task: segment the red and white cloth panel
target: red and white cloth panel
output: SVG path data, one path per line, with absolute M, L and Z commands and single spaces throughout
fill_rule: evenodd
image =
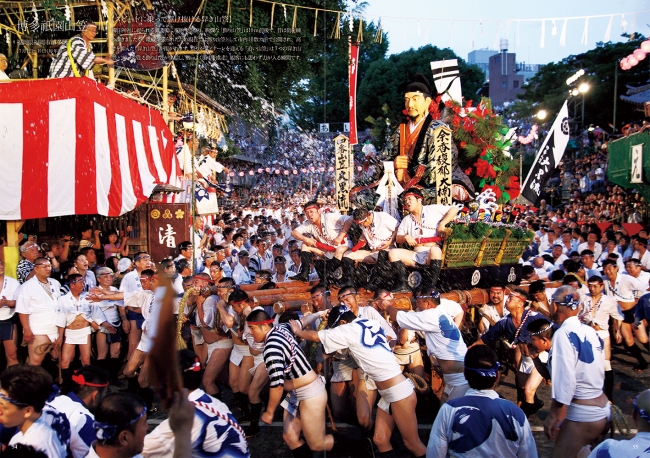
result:
M 90 79 L 81 77 L 5 83 L 0 84 L 0 220 L 17 220 L 79 214 L 98 214 L 106 216 L 116 216 L 126 213 L 147 200 L 157 184 L 175 184 L 179 169 L 173 145 L 172 134 L 159 112 L 125 98 Z

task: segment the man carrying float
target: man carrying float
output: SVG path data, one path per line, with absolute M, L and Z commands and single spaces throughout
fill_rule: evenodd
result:
M 442 265 L 442 255 L 441 246 L 445 228 L 456 216 L 459 208 L 449 205 L 423 205 L 423 191 L 417 188 L 410 188 L 404 192 L 404 207 L 409 213 L 402 221 L 397 231 L 396 242 L 406 244 L 413 249 L 394 248 L 389 251 L 389 259 L 393 268 L 393 274 L 397 280 L 397 285 L 392 292 L 410 292 L 407 280 L 406 266 L 413 267 L 417 265 L 425 266 L 426 270 L 423 280 L 423 286 L 436 286 Z
M 300 272 L 291 279 L 295 281 L 309 282 L 309 274 L 312 258 L 314 254 L 320 257 L 314 264 L 322 283 L 327 284 L 327 278 L 328 272 L 332 272 L 340 266 L 342 255 L 352 247 L 347 235 L 353 221 L 352 217 L 333 213 L 322 213 L 317 201 L 309 201 L 303 206 L 307 221 L 292 231 L 291 235 L 302 243 L 300 256 L 301 264 Z

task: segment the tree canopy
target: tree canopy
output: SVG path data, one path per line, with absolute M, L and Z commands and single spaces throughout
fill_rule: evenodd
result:
M 589 91 L 584 95 L 585 109 L 585 125 L 594 124 L 605 128 L 613 121 L 614 89 L 615 72 L 618 72 L 617 130 L 620 130 L 621 125 L 642 116 L 633 105 L 620 100 L 620 95 L 625 94 L 627 85 L 636 86 L 648 83 L 648 65 L 647 60 L 627 71 L 622 71 L 618 66 L 619 59 L 631 54 L 645 38 L 639 36 L 637 39 L 622 43 L 598 43 L 597 47 L 582 54 L 569 56 L 559 62 L 546 65 L 532 78 L 528 80 L 520 97 L 523 103 L 516 104 L 515 109 L 520 116 L 531 116 L 538 110 L 542 108 L 553 114 L 557 113 L 566 99 L 570 97 L 566 80 L 581 68 L 585 70 L 585 75 L 578 80 L 575 85 L 585 82 L 589 84 Z M 579 94 L 577 108 L 581 111 L 582 94 Z M 569 103 L 570 115 L 574 118 L 573 107 L 574 103 Z

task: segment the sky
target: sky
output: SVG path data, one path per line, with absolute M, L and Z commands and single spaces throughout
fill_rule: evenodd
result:
M 383 30 L 388 33 L 390 55 L 429 44 L 444 48 L 450 47 L 456 54 L 465 59 L 472 50 L 487 48 L 499 50 L 500 39 L 508 39 L 508 50 L 517 54 L 517 61 L 532 64 L 545 64 L 595 48 L 597 42 L 605 40 L 611 15 L 612 17 L 609 41 L 621 41 L 623 13 L 627 32 L 635 31 L 646 36 L 650 36 L 650 1 L 646 0 L 487 0 L 454 0 L 442 2 L 438 0 L 368 0 L 363 20 L 376 22 L 380 16 Z M 559 45 L 565 18 L 569 18 L 566 27 L 566 46 Z M 585 26 L 585 16 L 606 15 L 588 20 L 586 44 L 582 43 Z M 542 19 L 545 19 L 544 48 L 541 47 Z M 555 19 L 556 31 L 554 36 L 552 19 Z M 534 21 L 517 21 L 517 19 L 538 19 Z

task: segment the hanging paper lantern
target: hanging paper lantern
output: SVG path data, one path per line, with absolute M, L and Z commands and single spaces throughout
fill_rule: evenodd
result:
M 262 172 L 263 174 L 264 169 L 260 168 L 256 171 L 259 171 L 257 172 L 261 174 Z
M 276 169 L 275 172 L 276 175 L 279 175 L 281 173 L 279 169 Z
M 639 61 L 641 61 L 646 58 L 646 53 L 641 49 L 637 49 L 633 52 L 633 56 Z
M 314 172 L 316 170 L 314 166 L 311 166 L 310 169 L 311 172 Z
M 626 70 L 630 67 L 628 67 L 628 63 L 627 58 L 623 58 L 623 60 L 622 58 L 619 65 L 622 70 Z
M 250 170 L 252 171 L 249 171 L 249 175 L 253 176 L 254 175 L 254 171 Z
M 298 173 L 298 171 L 294 169 L 293 172 L 292 170 L 293 175 L 297 175 Z
M 303 168 L 301 168 L 301 172 L 304 174 L 305 173 L 307 173 L 307 169 Z
M 229 175 L 230 177 L 234 177 L 235 175 L 235 173 L 234 172 L 230 172 Z
M 332 167 L 330 166 L 328 170 L 329 172 L 333 172 L 334 171 L 334 167 Z
M 630 66 L 631 67 L 632 67 L 638 64 L 638 59 L 632 54 L 627 57 L 628 63 Z
M 265 170 L 267 173 L 271 173 L 271 169 L 270 168 L 266 168 Z
M 288 170 L 284 170 L 284 172 L 283 172 L 285 176 L 290 174 L 290 171 Z
M 650 52 L 650 40 L 645 40 L 647 41 L 642 42 L 640 46 L 640 49 L 647 54 L 649 54 Z
M 244 172 L 239 172 L 239 176 L 242 177 L 245 175 Z
M 362 166 L 358 166 L 357 169 L 359 172 L 362 171 Z

